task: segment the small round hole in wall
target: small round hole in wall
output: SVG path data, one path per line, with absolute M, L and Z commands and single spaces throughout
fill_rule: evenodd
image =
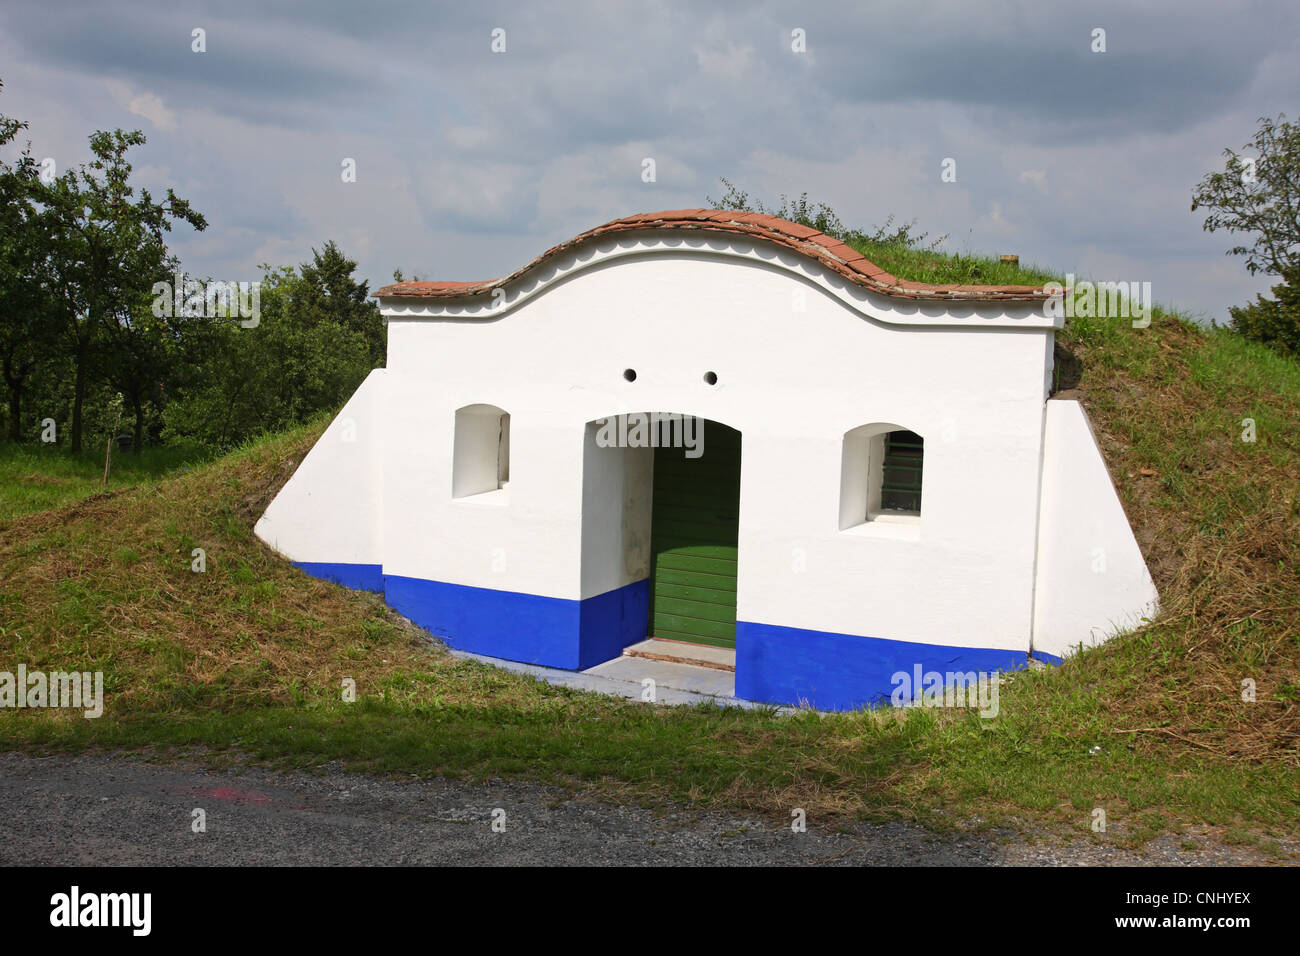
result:
M 708 371 L 703 375 L 703 380 L 710 385 L 716 385 L 718 380 L 717 374 L 713 371 Z
M 624 370 L 623 377 L 627 382 L 633 382 L 636 380 L 637 376 L 635 369 L 629 368 Z

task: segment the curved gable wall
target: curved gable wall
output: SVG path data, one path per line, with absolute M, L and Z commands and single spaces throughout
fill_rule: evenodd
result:
M 867 600 L 875 636 L 984 647 L 993 639 L 1028 650 L 1041 426 L 1051 328 L 956 328 L 884 324 L 781 267 L 713 256 L 637 255 L 554 284 L 494 320 L 389 316 L 390 430 L 409 439 L 387 445 L 385 500 L 425 504 L 385 514 L 385 573 L 578 600 L 623 583 L 616 574 L 584 582 L 581 564 L 582 468 L 585 423 L 616 412 L 677 411 L 729 423 L 744 434 L 738 611 L 741 620 L 859 634 Z M 857 425 L 891 420 L 928 435 L 924 521 L 917 527 L 838 530 L 842 436 Z M 452 502 L 440 491 L 453 443 L 454 409 L 473 403 L 491 403 L 511 414 L 511 486 L 505 502 Z M 809 573 L 792 571 L 797 548 Z M 702 381 L 707 370 L 720 376 L 715 387 Z M 638 372 L 634 384 L 621 377 L 629 366 Z M 492 558 L 499 550 L 507 556 L 504 570 Z M 990 605 L 988 594 L 1011 596 Z

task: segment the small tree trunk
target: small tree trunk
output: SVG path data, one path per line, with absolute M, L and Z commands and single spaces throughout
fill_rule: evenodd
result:
M 71 426 L 72 432 L 72 453 L 79 453 L 82 448 L 82 421 L 85 390 L 85 375 L 86 375 L 84 350 L 79 348 L 76 357 L 75 383 L 73 413 Z
M 136 455 L 140 455 L 143 442 L 144 426 L 142 403 L 138 402 L 133 402 L 133 407 L 135 416 L 132 453 Z
M 110 435 L 106 443 L 106 452 L 105 467 L 102 486 L 106 487 L 108 481 L 111 458 L 111 451 L 114 438 Z
M 16 443 L 21 441 L 21 401 L 22 389 L 20 385 L 10 383 L 9 413 L 9 439 Z

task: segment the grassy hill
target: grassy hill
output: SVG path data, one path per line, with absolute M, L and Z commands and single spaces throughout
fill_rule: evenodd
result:
M 0 517 L 0 668 L 104 670 L 107 714 L 96 721 L 55 711 L 0 711 L 0 748 L 207 747 L 304 767 L 339 758 L 351 766 L 416 774 L 529 775 L 545 781 L 587 785 L 646 802 L 667 799 L 771 814 L 787 822 L 791 808 L 804 807 L 812 821 L 851 816 L 906 817 L 939 826 L 1017 821 L 1095 839 L 1135 841 L 1163 832 L 1198 832 L 1279 852 L 1272 838 L 1300 836 L 1300 463 L 1300 365 L 1232 336 L 1158 313 L 1147 330 L 1117 320 L 1075 319 L 1058 339 L 1080 365 L 1076 396 L 1087 406 L 1120 495 L 1160 590 L 1164 609 L 1156 623 L 1045 671 L 1016 673 L 1002 689 L 1000 716 L 988 722 L 964 711 L 916 710 L 827 715 L 654 707 L 557 688 L 448 655 L 373 597 L 303 576 L 255 539 L 252 524 L 325 427 L 323 422 L 265 439 L 209 464 L 41 511 L 49 502 L 13 494 Z M 981 259 L 864 249 L 902 277 L 941 282 L 1039 282 L 1053 276 Z M 1109 834 L 1089 830 L 1096 806 L 1108 812 Z M 342 679 L 356 680 L 358 702 L 340 701 Z M 207 572 L 190 571 L 194 547 L 207 550 Z M 1246 417 L 1255 421 L 1256 441 L 1241 440 Z M 1241 699 L 1244 680 L 1255 681 L 1255 701 Z
M 36 511 L 56 508 L 104 491 L 105 450 L 102 446 L 75 456 L 55 444 L 18 445 L 0 441 L 0 522 Z M 113 451 L 108 486 L 113 488 L 152 481 L 184 467 L 210 460 L 213 453 L 200 446 L 146 448 L 137 454 Z

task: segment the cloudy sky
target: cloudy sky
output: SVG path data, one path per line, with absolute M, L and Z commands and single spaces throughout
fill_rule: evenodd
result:
M 387 3 L 370 0 L 167 2 L 8 0 L 0 7 L 0 112 L 28 121 L 34 155 L 55 158 L 59 170 L 88 159 L 87 135 L 94 129 L 142 128 L 149 140 L 134 158 L 139 182 L 161 192 L 170 184 L 208 217 L 204 234 L 178 227 L 173 246 L 191 273 L 229 280 L 257 278 L 258 263 L 299 263 L 328 238 L 336 239 L 376 287 L 399 268 L 424 278 L 474 280 L 505 275 L 551 245 L 600 223 L 629 213 L 706 205 L 723 175 L 764 201 L 808 191 L 852 226 L 913 219 L 955 251 L 1005 253 L 1096 279 L 1152 282 L 1155 300 L 1213 319 L 1267 286 L 1225 253 L 1230 237 L 1203 233 L 1189 203 L 1193 184 L 1251 138 L 1259 115 L 1300 114 L 1300 3 L 1193 0 L 1166 3 L 914 2 L 899 3 L 643 2 Z M 955 159 L 957 182 L 941 182 L 942 162 Z M 1092 53 L 1094 29 L 1105 29 L 1105 53 Z M 356 182 L 343 182 L 343 160 L 356 160 Z M 641 178 L 645 158 L 655 160 L 655 182 Z M 205 31 L 206 53 L 192 51 L 197 28 Z M 493 52 L 495 30 L 504 30 L 504 52 Z

